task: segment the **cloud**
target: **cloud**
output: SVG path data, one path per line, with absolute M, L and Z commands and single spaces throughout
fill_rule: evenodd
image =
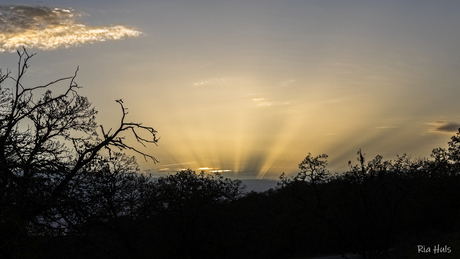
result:
M 162 166 L 164 167 L 170 166 L 181 165 L 188 164 L 197 163 L 195 162 L 182 162 L 184 163 L 180 163 L 168 164 Z
M 379 127 L 374 127 L 374 129 L 389 129 L 398 128 L 398 126 L 377 126 Z
M 436 127 L 428 132 L 450 133 L 455 132 L 459 130 L 460 126 L 460 123 L 449 122 L 445 121 L 438 121 L 434 123 L 428 123 L 430 124 L 434 126 Z
M 228 169 L 219 169 L 215 170 L 212 170 L 209 172 L 214 173 L 219 173 L 232 172 L 232 170 Z
M 259 106 L 266 107 L 271 106 L 274 104 L 271 102 L 260 102 L 256 105 Z
M 438 131 L 453 132 L 457 131 L 460 127 L 460 124 L 458 123 L 449 123 L 442 125 L 435 129 Z
M 296 80 L 292 79 L 290 80 L 284 81 L 279 83 L 279 84 L 281 87 L 285 87 L 290 85 L 296 82 Z
M 97 27 L 91 27 L 77 22 L 76 19 L 84 14 L 70 8 L 56 8 L 41 6 L 0 5 L 0 52 L 9 51 L 13 52 L 17 49 L 22 47 L 31 48 L 37 48 L 45 50 L 55 49 L 59 47 L 69 47 L 98 41 L 115 40 L 127 37 L 137 37 L 143 33 L 134 29 L 123 26 Z
M 196 86 L 212 85 L 217 86 L 228 85 L 230 79 L 226 78 L 213 78 L 209 79 L 197 82 L 192 85 Z
M 256 103 L 257 106 L 262 107 L 279 106 L 283 106 L 290 105 L 290 102 L 270 102 L 265 100 L 267 99 L 263 98 L 253 98 L 252 101 Z

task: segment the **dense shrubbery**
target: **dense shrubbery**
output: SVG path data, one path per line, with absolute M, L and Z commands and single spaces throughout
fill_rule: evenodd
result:
M 366 163 L 364 155 L 358 150 L 356 166 L 349 162 L 349 171 L 339 174 L 327 171 L 327 154 L 314 157 L 310 154 L 299 164 L 300 172 L 292 178 L 281 175 L 278 187 L 264 192 L 245 192 L 241 181 L 226 179 L 219 174 L 211 175 L 187 170 L 155 179 L 140 175 L 134 158 L 114 152 L 110 148 L 130 149 L 156 161 L 155 159 L 125 144 L 120 134 L 131 131 L 138 142 L 156 144 L 155 131 L 138 123 L 123 122 L 127 113 L 121 100 L 122 116 L 121 126 L 111 134 L 100 127 L 100 133 L 96 132 L 95 113 L 87 100 L 76 93 L 75 77 L 66 78 L 72 82 L 63 94 L 53 97 L 48 90 L 38 101 L 33 99 L 33 91 L 51 86 L 25 88 L 18 82 L 24 74 L 30 56 L 25 52 L 20 55 L 20 70 L 11 89 L 1 86 L 9 78 L 9 73 L 0 76 L 0 258 L 267 258 L 290 258 L 295 256 L 337 253 L 356 253 L 364 258 L 417 257 L 417 243 L 431 246 L 440 242 L 452 246 L 460 244 L 460 194 L 460 132 L 453 136 L 448 149 L 433 149 L 432 159 L 410 159 L 407 155 L 399 156 L 393 161 L 384 161 L 380 155 Z M 153 136 L 151 140 L 140 138 L 135 130 L 144 130 Z M 450 256 L 455 257 L 456 247 L 452 247 Z M 22 121 L 29 122 L 29 127 L 25 129 Z M 105 156 L 101 152 L 103 147 L 108 150 Z

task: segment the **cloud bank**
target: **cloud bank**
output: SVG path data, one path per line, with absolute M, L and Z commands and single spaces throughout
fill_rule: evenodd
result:
M 83 14 L 72 9 L 56 8 L 41 6 L 0 5 L 0 52 L 9 51 L 13 52 L 22 47 L 31 48 L 37 48 L 45 50 L 49 50 L 61 47 L 70 47 L 93 42 L 109 40 L 115 40 L 127 37 L 136 37 L 142 34 L 141 32 L 124 26 L 98 27 L 89 27 L 76 21 Z

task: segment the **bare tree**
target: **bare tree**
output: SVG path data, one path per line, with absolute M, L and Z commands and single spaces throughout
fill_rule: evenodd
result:
M 17 75 L 13 77 L 10 69 L 5 72 L 0 70 L 0 210 L 1 224 L 13 223 L 18 229 L 26 230 L 32 221 L 36 221 L 44 213 L 59 205 L 67 189 L 86 172 L 83 168 L 102 156 L 102 150 L 108 150 L 109 160 L 112 155 L 111 149 L 130 150 L 154 162 L 158 162 L 154 157 L 126 143 L 126 135 L 132 135 L 137 142 L 144 146 L 148 144 L 157 144 L 157 133 L 152 127 L 144 126 L 140 123 L 126 122 L 126 116 L 128 112 L 121 100 L 117 100 L 122 112 L 121 120 L 117 128 L 106 131 L 102 125 L 98 126 L 95 119 L 96 111 L 86 97 L 81 96 L 76 92 L 80 87 L 75 81 L 78 71 L 78 67 L 73 76 L 61 78 L 46 84 L 31 87 L 23 85 L 23 79 L 29 66 L 29 61 L 36 54 L 28 54 L 24 48 L 22 52 L 18 51 L 19 58 L 17 71 Z M 54 95 L 50 89 L 59 83 L 69 83 L 61 94 Z M 8 82 L 13 82 L 11 86 L 4 86 Z M 36 96 L 45 91 L 37 98 Z

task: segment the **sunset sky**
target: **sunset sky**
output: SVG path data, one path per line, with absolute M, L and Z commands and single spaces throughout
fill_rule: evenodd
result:
M 386 159 L 394 159 L 396 154 L 428 157 L 434 147 L 444 147 L 460 126 L 460 1 L 431 1 L 425 0 L 391 1 L 320 0 L 252 1 L 153 1 L 149 0 L 117 1 L 82 0 L 78 1 L 38 1 L 15 1 L 14 5 L 24 5 L 31 8 L 12 6 L 12 2 L 0 6 L 0 68 L 16 70 L 17 54 L 12 52 L 22 44 L 27 44 L 29 53 L 38 53 L 31 61 L 26 81 L 31 86 L 48 82 L 60 77 L 71 76 L 79 65 L 77 81 L 83 87 L 78 93 L 88 97 L 98 111 L 98 122 L 106 127 L 116 127 L 121 115 L 116 99 L 122 98 L 130 113 L 126 119 L 156 128 L 161 138 L 157 145 L 142 150 L 156 157 L 161 163 L 145 162 L 142 157 L 137 157 L 142 171 L 158 176 L 187 168 L 210 171 L 220 170 L 227 177 L 245 179 L 277 179 L 282 172 L 290 174 L 297 172 L 297 166 L 309 152 L 314 156 L 324 153 L 329 155 L 329 171 L 345 172 L 349 160 L 356 164 L 356 153 L 360 148 L 369 160 L 380 154 Z

